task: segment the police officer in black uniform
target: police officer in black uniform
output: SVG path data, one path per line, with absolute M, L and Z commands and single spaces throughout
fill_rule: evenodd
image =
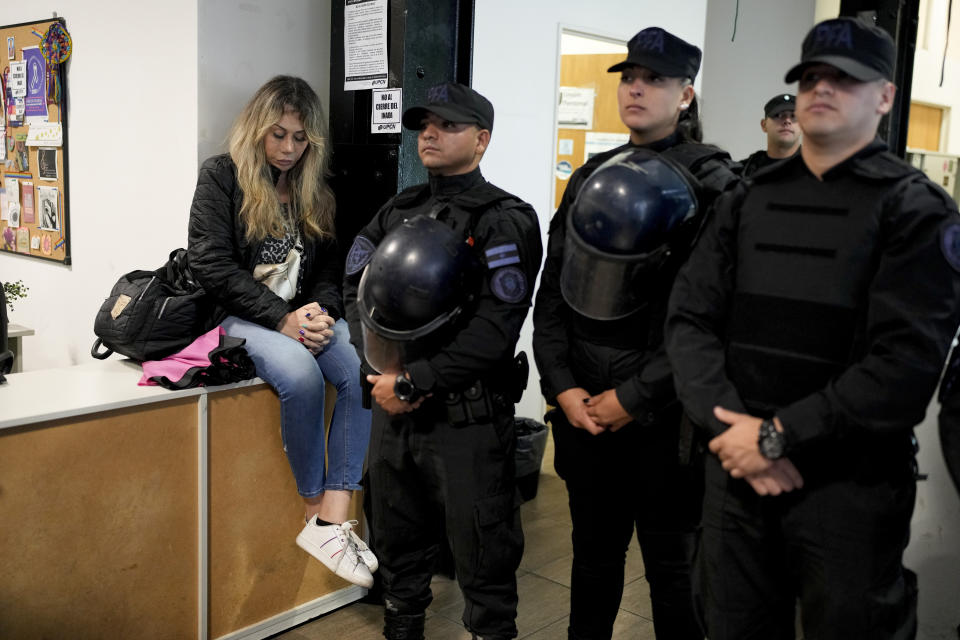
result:
M 740 173 L 744 177 L 749 177 L 758 170 L 786 158 L 793 157 L 799 150 L 801 139 L 795 112 L 795 95 L 787 93 L 781 93 L 772 98 L 764 105 L 764 117 L 761 121 L 761 128 L 767 137 L 767 148 L 757 151 L 738 163 L 742 166 Z
M 618 97 L 621 118 L 630 131 L 630 143 L 591 158 L 573 174 L 550 225 L 547 257 L 534 310 L 534 351 L 545 398 L 557 408 L 550 416 L 555 444 L 555 467 L 568 488 L 574 551 L 569 638 L 610 638 L 622 594 L 626 549 L 636 528 L 650 588 L 656 635 L 670 640 L 703 637 L 691 612 L 690 565 L 700 508 L 699 467 L 681 462 L 690 455 L 689 440 L 681 437 L 680 416 L 662 336 L 668 295 L 677 269 L 684 260 L 702 216 L 712 199 L 736 181 L 728 153 L 701 143 L 693 81 L 701 61 L 701 50 L 658 27 L 640 31 L 628 42 L 628 58 L 607 71 L 621 73 Z M 696 199 L 693 209 L 674 226 L 676 208 L 659 206 L 667 195 L 687 193 L 673 178 L 682 173 Z M 576 268 L 599 252 L 592 280 L 581 277 L 588 269 Z M 607 268 L 618 259 L 626 263 L 619 271 Z M 637 177 L 610 180 L 633 171 Z M 664 182 L 641 175 L 668 177 Z
M 514 478 L 514 400 L 527 375 L 514 369 L 514 349 L 529 306 L 542 252 L 537 215 L 527 203 L 485 181 L 477 166 L 490 140 L 494 111 L 488 100 L 467 86 L 447 83 L 429 89 L 426 105 L 410 108 L 403 114 L 404 127 L 419 131 L 418 152 L 430 175 L 429 183 L 408 189 L 391 199 L 357 237 L 347 257 L 344 297 L 355 342 L 363 355 L 390 353 L 369 341 L 361 348 L 358 338 L 363 335 L 398 340 L 399 365 L 364 360 L 365 369 L 381 368 L 368 376 L 375 402 L 368 465 L 371 482 L 372 524 L 385 598 L 385 638 L 423 638 L 424 613 L 431 600 L 430 582 L 444 535 L 449 543 L 465 603 L 463 623 L 477 638 L 515 638 L 517 596 L 515 574 L 522 554 L 523 542 Z M 482 270 L 471 290 L 469 266 L 459 258 L 449 264 L 437 258 L 438 253 L 461 255 L 446 239 L 430 250 L 420 242 L 434 226 L 417 220 L 419 215 L 443 224 L 471 254 Z M 437 310 L 436 329 L 424 333 L 423 309 Z M 461 301 L 436 302 L 458 289 L 469 289 Z M 389 288 L 402 294 L 386 302 Z M 381 257 L 394 268 L 376 268 Z M 424 276 L 416 267 L 439 270 Z
M 718 200 L 692 255 L 678 277 L 671 297 L 666 342 L 681 399 L 692 420 L 710 436 L 701 542 L 696 571 L 710 639 L 794 638 L 794 605 L 799 596 L 805 638 L 913 638 L 917 629 L 915 576 L 901 565 L 916 491 L 913 428 L 923 418 L 960 316 L 960 219 L 951 198 L 919 172 L 891 154 L 875 135 L 880 119 L 893 105 L 895 44 L 884 30 L 849 17 L 817 23 L 803 41 L 801 62 L 787 72 L 786 82 L 799 81 L 796 109 L 804 140 L 800 155 L 757 174 Z

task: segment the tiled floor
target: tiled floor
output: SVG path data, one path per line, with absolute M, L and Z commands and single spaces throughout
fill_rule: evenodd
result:
M 570 537 L 570 521 L 564 484 L 553 472 L 552 442 L 548 443 L 536 498 L 522 505 L 525 550 L 518 574 L 519 605 L 517 622 L 520 638 L 532 640 L 560 640 L 566 638 L 572 553 Z M 376 640 L 382 638 L 382 606 L 354 603 L 276 636 L 273 640 L 330 640 L 342 638 L 353 640 Z M 628 553 L 623 598 L 614 631 L 614 640 L 654 640 L 648 585 L 643 578 L 644 569 L 635 538 Z M 470 636 L 463 628 L 460 618 L 462 611 L 462 598 L 456 583 L 444 578 L 436 578 L 432 583 L 434 599 L 427 613 L 426 637 L 432 640 L 469 640 Z

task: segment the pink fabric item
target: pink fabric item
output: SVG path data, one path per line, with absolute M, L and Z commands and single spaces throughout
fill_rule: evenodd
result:
M 153 382 L 150 378 L 164 376 L 174 382 L 178 381 L 191 369 L 195 367 L 207 367 L 211 365 L 209 353 L 220 345 L 220 336 L 226 334 L 220 325 L 199 337 L 186 347 L 178 352 L 160 360 L 142 362 L 143 375 L 137 385 L 142 386 L 158 386 L 157 382 Z

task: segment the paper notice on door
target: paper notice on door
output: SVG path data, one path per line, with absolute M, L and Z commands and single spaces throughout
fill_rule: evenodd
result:
M 387 40 L 387 0 L 346 0 L 344 16 L 344 45 L 345 73 L 344 90 L 354 90 L 386 88 L 388 79 Z
M 402 89 L 373 90 L 373 103 L 371 121 L 371 133 L 399 133 L 401 129 L 402 95 Z
M 557 115 L 559 128 L 592 129 L 595 92 L 593 88 L 569 87 L 561 86 Z

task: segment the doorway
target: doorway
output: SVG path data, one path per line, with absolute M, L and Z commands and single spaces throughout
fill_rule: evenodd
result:
M 593 155 L 624 144 L 629 140 L 628 130 L 620 120 L 617 102 L 617 90 L 620 74 L 606 72 L 609 67 L 625 59 L 627 52 L 626 43 L 622 40 L 561 27 L 556 119 L 557 127 L 554 154 L 554 179 L 553 199 L 554 209 L 558 206 L 570 176 Z

